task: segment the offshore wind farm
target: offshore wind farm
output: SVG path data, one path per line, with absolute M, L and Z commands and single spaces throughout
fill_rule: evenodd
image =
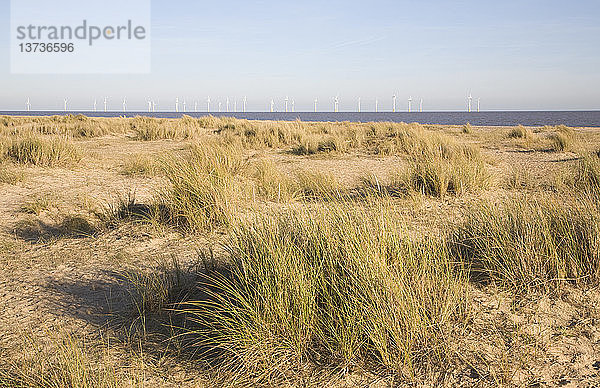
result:
M 467 93 L 464 110 L 424 110 L 424 98 L 419 98 L 417 111 L 413 109 L 413 96 L 407 98 L 407 106 L 404 111 L 397 108 L 397 94 L 390 94 L 388 110 L 383 108 L 378 97 L 369 101 L 360 97 L 356 97 L 356 106 L 353 110 L 349 104 L 345 105 L 348 109 L 340 110 L 341 99 L 339 95 L 331 97 L 331 109 L 320 110 L 318 104 L 319 98 L 315 98 L 312 105 L 297 108 L 296 100 L 287 96 L 278 103 L 273 97 L 268 101 L 266 110 L 247 110 L 248 97 L 216 99 L 217 109 L 211 109 L 211 96 L 207 97 L 205 109 L 199 109 L 198 98 L 193 99 L 195 109 L 188 111 L 185 99 L 177 97 L 169 104 L 157 105 L 158 98 L 146 98 L 147 110 L 128 109 L 127 97 L 122 97 L 120 109 L 113 106 L 110 110 L 108 97 L 103 98 L 104 108 L 102 112 L 97 111 L 97 100 L 93 99 L 90 109 L 71 109 L 72 101 L 64 97 L 62 110 L 38 110 L 28 97 L 24 104 L 24 110 L 8 111 L 0 111 L 0 115 L 29 115 L 33 116 L 79 114 L 91 117 L 126 117 L 145 116 L 159 118 L 179 118 L 185 115 L 193 117 L 211 115 L 241 119 L 256 120 L 337 122 L 341 121 L 364 122 L 413 122 L 423 124 L 458 125 L 469 123 L 473 125 L 499 126 L 506 125 L 561 125 L 588 127 L 600 127 L 600 110 L 556 110 L 552 111 L 500 110 L 481 110 L 481 97 L 474 98 L 471 93 Z M 225 103 L 225 110 L 221 109 L 223 99 Z M 241 110 L 237 109 L 240 100 Z M 474 109 L 473 104 L 474 99 L 476 104 Z

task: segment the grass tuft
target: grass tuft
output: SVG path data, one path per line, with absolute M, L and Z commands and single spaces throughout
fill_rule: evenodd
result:
M 0 163 L 0 184 L 4 183 L 5 184 L 16 185 L 16 184 L 25 180 L 25 172 L 21 169 L 6 163 Z
M 508 135 L 509 138 L 517 138 L 527 140 L 531 140 L 534 136 L 534 134 L 531 129 L 525 127 L 521 125 L 511 129 Z
M 453 233 L 449 242 L 456 255 L 468 264 L 474 277 L 497 282 L 515 290 L 521 291 L 534 288 L 547 290 L 566 280 L 576 283 L 597 284 L 600 277 L 600 223 L 598 204 L 588 199 L 582 199 L 570 204 L 551 198 L 532 200 L 525 198 L 513 198 L 498 204 L 487 203 L 472 209 L 467 213 L 463 222 Z
M 401 221 L 392 217 L 388 209 L 378 208 L 372 214 L 340 204 L 313 212 L 291 211 L 276 215 L 259 215 L 254 219 L 237 223 L 225 247 L 230 254 L 231 264 L 228 275 L 209 274 L 202 283 L 211 300 L 190 302 L 185 310 L 199 325 L 199 329 L 192 332 L 211 354 L 220 353 L 226 366 L 258 383 L 300 379 L 306 367 L 318 365 L 346 370 L 368 366 L 370 370 L 383 370 L 405 376 L 415 376 L 419 365 L 440 365 L 448 359 L 451 329 L 463 320 L 467 297 L 464 276 L 452 264 L 444 245 L 432 239 L 412 241 L 402 232 Z
M 573 128 L 567 127 L 563 125 L 556 126 L 555 132 L 550 135 L 550 150 L 558 152 L 562 152 L 571 150 L 575 142 L 576 138 L 576 134 Z
M 213 227 L 228 226 L 235 211 L 235 201 L 239 197 L 244 185 L 238 174 L 245 168 L 247 161 L 239 144 L 235 145 L 212 142 L 195 144 L 189 157 L 177 157 L 165 162 L 164 169 L 169 183 L 162 191 L 159 196 L 159 205 L 168 216 L 169 222 L 192 230 L 209 229 Z
M 80 151 L 69 141 L 63 137 L 52 137 L 48 138 L 37 135 L 29 135 L 25 136 L 19 136 L 9 139 L 4 151 L 4 157 L 18 163 L 25 164 L 32 164 L 37 166 L 46 167 L 62 166 L 76 163 L 80 161 L 82 157 Z

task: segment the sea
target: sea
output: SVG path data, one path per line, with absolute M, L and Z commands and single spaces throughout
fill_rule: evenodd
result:
M 209 114 L 218 117 L 229 117 L 252 120 L 305 121 L 328 122 L 398 122 L 447 125 L 462 125 L 468 123 L 477 126 L 511 126 L 520 125 L 531 126 L 558 125 L 562 124 L 573 127 L 600 127 L 600 110 L 593 111 L 495 111 L 473 112 L 403 112 L 243 112 L 169 112 L 165 111 L 157 112 L 137 112 L 129 111 L 125 112 L 111 111 L 107 112 L 79 111 L 66 112 L 62 111 L 0 111 L 0 115 L 17 116 L 47 116 L 52 115 L 81 114 L 91 117 L 128 117 L 143 116 L 161 118 L 177 118 L 187 115 L 193 117 L 201 117 Z

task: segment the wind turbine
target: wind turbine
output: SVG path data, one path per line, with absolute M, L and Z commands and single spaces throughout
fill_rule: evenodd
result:
M 270 112 L 274 112 L 274 101 L 275 100 L 271 99 L 270 104 Z
M 156 105 L 154 100 L 152 100 L 152 112 L 155 112 L 156 110 Z
M 66 98 L 64 98 L 64 111 L 67 112 L 68 99 Z
M 292 112 L 295 112 L 295 100 L 293 99 L 292 98 L 291 105 Z
M 126 112 L 127 108 L 126 110 L 126 97 L 124 97 L 123 100 L 123 112 Z
M 150 98 L 147 99 L 148 107 L 148 112 L 152 112 L 152 102 Z
M 98 100 L 94 99 L 93 108 L 94 112 L 98 111 L 97 110 L 97 101 Z
M 378 100 L 376 97 L 375 102 L 375 112 L 378 112 Z
M 186 112 L 186 101 L 184 98 L 183 103 L 183 112 Z
M 218 103 L 218 112 L 221 112 L 222 104 L 222 103 L 220 100 Z
M 196 101 L 194 101 L 194 112 L 198 112 L 197 111 L 198 102 Z
M 177 96 L 176 99 L 175 108 L 176 112 L 179 112 L 179 99 Z
M 26 107 L 27 111 L 30 111 L 31 109 L 30 99 L 29 97 L 27 98 Z
M 396 112 L 396 101 L 397 97 L 395 94 L 392 96 L 393 104 L 393 112 Z
M 412 109 L 412 97 L 409 97 L 408 102 L 408 112 L 410 113 Z
M 237 112 L 237 99 L 234 99 L 234 112 Z
M 358 111 L 360 114 L 361 110 L 361 97 L 358 97 Z
M 211 100 L 209 95 L 207 98 L 207 112 L 210 112 L 210 104 Z
M 468 112 L 471 112 L 472 108 L 471 110 L 472 101 L 472 97 L 471 93 L 469 93 L 468 100 Z
M 243 101 L 243 111 L 245 114 L 246 110 L 247 98 L 248 97 L 244 96 Z
M 229 112 L 230 110 L 230 101 L 228 96 L 226 99 L 226 112 Z
M 104 100 L 104 112 L 107 112 L 107 97 L 105 97 Z
M 480 110 L 480 98 L 477 98 L 477 111 L 479 114 Z
M 284 100 L 285 110 L 285 112 L 288 112 L 288 102 L 289 100 L 287 96 L 286 96 Z
M 423 112 L 423 99 L 421 98 L 420 100 L 419 111 L 422 112 Z
M 334 98 L 334 112 L 339 112 L 339 97 L 336 95 Z
M 314 100 L 314 112 L 317 112 L 317 106 L 318 100 L 316 97 Z

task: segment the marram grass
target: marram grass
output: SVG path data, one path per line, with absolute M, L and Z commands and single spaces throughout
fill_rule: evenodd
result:
M 186 304 L 185 312 L 200 325 L 193 333 L 209 354 L 220 354 L 227 367 L 258 382 L 265 383 L 290 378 L 307 366 L 316 365 L 344 369 L 360 366 L 410 376 L 417 372 L 418 367 L 426 364 L 442 366 L 450 354 L 452 327 L 463 321 L 467 300 L 465 275 L 459 266 L 454 265 L 444 245 L 434 238 L 412 241 L 402 229 L 402 221 L 394 217 L 386 206 L 364 211 L 346 204 L 335 204 L 310 213 L 302 210 L 259 215 L 252 219 L 236 222 L 225 247 L 230 254 L 231 264 L 226 274 L 210 272 L 202 285 L 209 299 Z
M 67 138 L 58 136 L 48 137 L 37 135 L 29 134 L 24 136 L 17 136 L 10 138 L 6 138 L 1 141 L 5 144 L 1 148 L 1 155 L 4 159 L 8 159 L 21 164 L 30 164 L 43 167 L 47 167 L 62 166 L 79 162 L 82 156 L 78 148 L 70 142 Z
M 600 279 L 600 215 L 598 197 L 573 199 L 573 203 L 568 203 L 552 197 L 533 199 L 524 197 L 506 199 L 501 204 L 485 203 L 468 211 L 464 220 L 454 231 L 450 238 L 450 245 L 454 255 L 463 260 L 471 267 L 471 273 L 474 278 L 497 282 L 515 290 L 540 289 L 548 290 L 565 281 L 576 283 L 597 284 Z

